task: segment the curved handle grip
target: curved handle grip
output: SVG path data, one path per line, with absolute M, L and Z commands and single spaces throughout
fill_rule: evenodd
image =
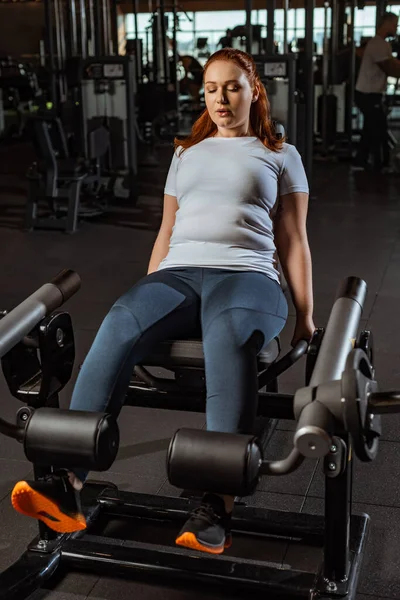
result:
M 309 342 L 305 340 L 300 340 L 288 353 L 274 363 L 265 371 L 259 376 L 259 389 L 265 386 L 269 382 L 277 377 L 288 369 L 307 353 Z
M 298 469 L 303 462 L 305 458 L 298 450 L 297 448 L 293 448 L 291 452 L 285 459 L 277 461 L 263 461 L 260 470 L 260 475 L 286 475 L 291 473 Z

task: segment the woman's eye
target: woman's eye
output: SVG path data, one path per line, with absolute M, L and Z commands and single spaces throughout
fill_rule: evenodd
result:
M 238 87 L 235 87 L 231 88 L 227 88 L 227 91 L 231 92 L 235 92 L 239 90 L 239 88 Z M 213 93 L 217 91 L 218 90 L 213 89 L 209 89 L 208 88 L 207 93 Z

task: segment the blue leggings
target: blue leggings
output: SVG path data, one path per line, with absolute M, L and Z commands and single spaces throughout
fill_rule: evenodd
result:
M 201 335 L 203 340 L 207 394 L 206 415 L 207 429 L 224 432 L 250 433 L 253 429 L 257 408 L 257 355 L 282 329 L 286 321 L 288 309 L 286 299 L 279 284 L 264 274 L 252 271 L 235 271 L 222 269 L 192 267 L 164 269 L 146 276 L 137 283 L 114 304 L 104 320 L 80 371 L 73 393 L 70 408 L 76 410 L 108 412 L 118 415 L 123 405 L 134 366 L 142 362 L 162 340 L 185 338 Z M 75 471 L 80 479 L 85 479 L 86 473 Z

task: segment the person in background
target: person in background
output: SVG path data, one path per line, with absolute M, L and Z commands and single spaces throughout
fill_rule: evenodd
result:
M 221 37 L 217 45 L 217 47 L 221 46 L 222 50 L 224 48 L 228 48 L 232 47 L 232 30 L 228 28 L 226 31 L 225 36 Z
M 355 89 L 355 102 L 363 115 L 364 121 L 362 133 L 355 162 L 353 168 L 367 170 L 371 167 L 369 160 L 372 154 L 372 166 L 375 171 L 386 172 L 390 171 L 389 159 L 388 130 L 386 111 L 384 100 L 388 76 L 400 78 L 400 60 L 393 57 L 391 45 L 386 39 L 396 36 L 398 24 L 398 15 L 388 12 L 383 15 L 379 23 L 376 35 L 368 41 L 364 51 Z

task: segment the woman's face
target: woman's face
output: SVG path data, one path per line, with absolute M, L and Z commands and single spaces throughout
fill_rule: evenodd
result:
M 253 91 L 244 72 L 232 61 L 218 60 L 209 65 L 205 73 L 205 81 L 204 85 L 206 105 L 211 118 L 218 128 L 218 135 L 224 137 L 234 137 L 242 135 L 249 135 L 253 133 L 249 130 L 250 120 L 250 109 L 252 102 L 258 98 L 257 90 Z

